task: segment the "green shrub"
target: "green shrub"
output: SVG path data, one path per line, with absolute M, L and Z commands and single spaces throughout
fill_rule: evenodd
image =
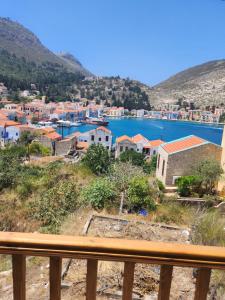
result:
M 121 162 L 131 162 L 133 165 L 138 166 L 143 166 L 144 162 L 144 158 L 145 158 L 143 154 L 132 150 L 128 150 L 123 152 L 122 152 L 119 158 Z
M 91 206 L 95 209 L 102 209 L 105 207 L 110 207 L 115 200 L 117 196 L 117 193 L 115 189 L 115 185 L 106 179 L 102 178 L 101 179 L 97 179 L 84 189 L 81 196 L 84 201 L 84 203 L 91 204 Z
M 41 221 L 43 226 L 49 231 L 54 232 L 58 232 L 61 223 L 65 216 L 66 216 L 70 213 L 74 212 L 77 206 L 77 199 L 78 195 L 76 185 L 71 182 L 62 182 L 51 188 L 43 193 L 39 199 L 31 206 L 31 216 L 33 216 L 40 221 Z
M 200 178 L 197 176 L 182 176 L 176 180 L 176 183 L 178 188 L 178 192 L 181 196 L 186 197 L 191 196 L 193 192 L 198 192 L 200 191 L 200 187 L 201 183 Z
M 83 161 L 84 164 L 92 170 L 92 172 L 98 175 L 107 173 L 110 166 L 110 159 L 108 150 L 103 146 L 100 144 L 94 145 L 96 144 L 92 144 L 88 149 L 86 154 L 82 161 Z
M 135 177 L 130 181 L 127 193 L 128 201 L 127 200 L 128 208 L 132 210 L 137 211 L 144 208 L 148 209 L 149 211 L 153 211 L 157 208 L 155 202 L 152 197 L 152 192 L 149 185 L 148 180 L 146 177 Z
M 29 153 L 34 155 L 49 156 L 51 153 L 50 149 L 42 145 L 41 143 L 37 142 L 32 142 L 29 147 Z

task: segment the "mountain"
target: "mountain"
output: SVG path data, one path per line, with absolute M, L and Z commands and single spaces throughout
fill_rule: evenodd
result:
M 176 102 L 180 99 L 193 102 L 195 103 L 195 106 L 203 107 L 209 105 L 220 105 L 221 103 L 225 103 L 225 60 L 214 60 L 185 70 L 154 86 L 151 92 L 151 99 L 154 105 L 158 106 L 161 102 L 166 103 Z
M 20 58 L 24 57 L 27 61 L 34 62 L 40 64 L 47 62 L 54 64 L 58 64 L 64 67 L 68 71 L 74 72 L 78 72 L 85 76 L 90 75 L 90 72 L 83 68 L 80 62 L 74 58 L 71 54 L 67 54 L 57 55 L 52 52 L 44 46 L 36 36 L 29 30 L 20 24 L 11 20 L 7 18 L 0 18 L 0 48 L 5 50 L 12 54 L 13 54 Z
M 34 34 L 20 24 L 7 18 L 0 18 L 0 82 L 3 82 L 7 86 L 9 90 L 14 92 L 18 90 L 30 89 L 31 82 L 36 85 L 41 94 L 48 94 L 54 97 L 59 97 L 58 100 L 62 97 L 67 97 L 72 91 L 74 83 L 92 74 L 83 67 L 81 63 L 70 54 L 56 55 L 44 46 Z

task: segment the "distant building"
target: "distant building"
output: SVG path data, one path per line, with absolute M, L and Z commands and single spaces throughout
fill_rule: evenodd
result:
M 116 148 L 115 157 L 118 158 L 123 152 L 128 150 L 137 151 L 137 145 L 133 140 L 132 138 L 126 135 L 125 135 L 116 139 Z
M 170 186 L 175 184 L 176 179 L 182 176 L 189 175 L 193 175 L 193 168 L 198 164 L 201 159 L 212 159 L 217 160 L 219 163 L 221 159 L 222 148 L 219 146 L 196 136 L 191 135 L 186 137 L 163 144 L 159 147 L 158 152 L 157 164 L 156 173 L 156 177 L 160 180 L 166 185 Z
M 7 120 L 5 121 L 0 121 L 0 145 L 3 147 L 7 144 L 11 142 L 15 142 L 19 139 L 20 135 L 20 129 L 16 126 L 20 124 L 18 123 L 13 121 Z
M 136 111 L 136 114 L 137 118 L 143 118 L 144 116 L 144 111 L 145 113 L 144 109 L 140 109 Z
M 120 117 L 124 116 L 124 107 L 111 107 L 108 112 L 108 116 L 111 117 Z

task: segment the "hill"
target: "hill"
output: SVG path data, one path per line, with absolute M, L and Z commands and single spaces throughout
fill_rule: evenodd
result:
M 175 102 L 181 99 L 194 102 L 196 106 L 219 105 L 225 102 L 225 60 L 215 60 L 190 68 L 179 73 L 160 83 L 153 88 L 152 93 L 152 101 L 157 105 L 163 102 Z
M 84 69 L 80 62 L 68 54 L 66 55 L 57 55 L 47 49 L 33 33 L 24 27 L 22 25 L 7 18 L 0 18 L 0 82 L 4 82 L 8 88 L 10 90 L 14 91 L 18 89 L 30 89 L 30 84 L 32 83 L 36 84 L 38 90 L 44 95 L 47 91 L 56 96 L 66 96 L 66 92 L 73 83 L 78 81 L 86 76 L 90 76 L 92 74 L 85 69 Z

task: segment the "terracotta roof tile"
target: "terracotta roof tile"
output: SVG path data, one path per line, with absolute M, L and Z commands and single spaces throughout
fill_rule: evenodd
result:
M 147 137 L 146 139 L 143 135 L 140 134 L 136 134 L 138 135 L 135 135 L 132 139 L 134 143 L 137 143 L 142 141 L 145 140 L 147 141 Z
M 129 136 L 125 135 L 122 136 L 117 138 L 116 141 L 118 143 L 122 142 L 123 141 L 127 140 L 132 143 L 133 143 L 132 137 L 131 139 Z
M 144 147 L 145 148 L 152 148 L 160 146 L 160 145 L 165 143 L 165 142 L 159 139 L 157 140 L 153 140 L 148 142 Z
M 170 142 L 164 144 L 162 147 L 166 152 L 170 154 L 173 153 L 191 148 L 195 146 L 198 146 L 203 144 L 207 142 L 207 141 L 196 136 L 187 136 L 187 137 Z
M 62 136 L 56 132 L 52 132 L 45 135 L 45 136 L 52 140 L 58 140 L 62 138 Z

